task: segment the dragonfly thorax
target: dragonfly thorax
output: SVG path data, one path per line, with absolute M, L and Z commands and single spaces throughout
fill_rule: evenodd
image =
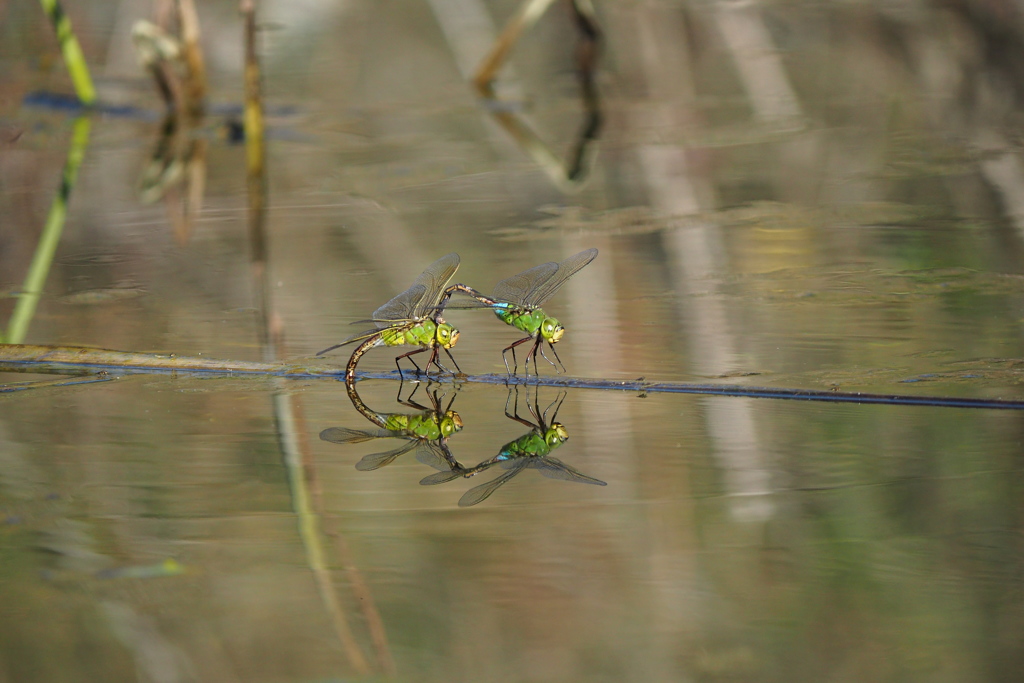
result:
M 387 414 L 385 418 L 384 428 L 390 431 L 421 439 L 432 440 L 453 435 L 462 429 L 463 423 L 460 416 L 454 410 L 449 410 L 440 415 L 433 411 L 418 415 L 412 415 L 399 413 Z
M 404 327 L 387 328 L 381 331 L 378 343 L 390 346 L 398 346 L 405 345 L 431 347 L 436 344 L 447 350 L 456 344 L 459 334 L 458 330 L 448 323 L 436 323 L 429 318 Z
M 564 333 L 564 328 L 557 319 L 549 316 L 541 308 L 527 309 L 505 303 L 499 303 L 494 306 L 495 314 L 504 322 L 532 336 L 540 335 L 546 341 L 553 343 L 559 342 Z
M 433 320 L 429 319 L 424 319 L 406 331 L 406 343 L 411 345 L 426 346 L 431 346 L 434 342 L 437 326 Z

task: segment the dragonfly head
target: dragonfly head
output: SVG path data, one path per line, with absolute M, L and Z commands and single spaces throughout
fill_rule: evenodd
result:
M 455 345 L 459 336 L 459 331 L 451 325 L 447 323 L 441 323 L 437 325 L 435 336 L 435 340 L 442 348 L 449 349 Z
M 544 434 L 544 440 L 551 449 L 559 446 L 569 439 L 567 431 L 561 423 L 553 422 Z
M 458 413 L 452 410 L 447 410 L 439 421 L 439 426 L 442 437 L 448 437 L 459 431 L 463 428 L 463 423 Z
M 557 343 L 561 339 L 566 329 L 560 324 L 558 320 L 552 317 L 546 317 L 541 324 L 540 331 L 542 338 L 552 344 Z

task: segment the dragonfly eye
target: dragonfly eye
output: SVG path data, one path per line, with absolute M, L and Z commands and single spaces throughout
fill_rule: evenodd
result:
M 568 438 L 568 433 L 562 424 L 558 423 L 553 423 L 549 429 L 545 433 L 544 438 L 548 446 L 553 448 L 558 446 L 565 442 Z
M 441 431 L 443 436 L 447 437 L 459 431 L 463 428 L 463 423 L 458 413 L 450 410 L 444 414 L 441 423 Z
M 461 430 L 463 426 L 461 418 L 456 412 L 450 410 L 444 414 L 440 422 L 440 427 L 442 436 L 447 437 Z
M 544 339 L 548 340 L 551 343 L 557 343 L 563 336 L 565 329 L 556 318 L 544 318 L 541 328 L 541 333 Z
M 436 335 L 436 342 L 444 348 L 450 348 L 454 346 L 459 336 L 459 331 L 457 330 L 447 323 L 444 323 L 437 326 Z

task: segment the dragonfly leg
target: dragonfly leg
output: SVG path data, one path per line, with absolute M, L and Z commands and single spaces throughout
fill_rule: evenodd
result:
M 531 337 L 525 337 L 513 343 L 502 351 L 503 359 L 505 363 L 507 372 L 510 376 L 517 373 L 518 365 L 515 353 L 515 347 L 533 339 L 532 335 Z M 513 370 L 510 370 L 508 365 L 506 356 L 504 355 L 510 350 L 512 351 L 513 361 Z
M 440 410 L 440 399 L 438 401 L 435 393 L 435 400 L 437 400 L 437 404 L 436 409 L 439 413 L 447 413 L 451 408 L 457 395 L 457 392 L 453 392 L 453 396 L 452 396 L 444 410 Z M 441 395 L 441 399 L 443 399 L 445 395 Z
M 463 374 L 461 370 L 453 356 L 450 352 L 450 350 L 444 347 L 445 352 L 451 360 L 459 374 Z
M 401 368 L 399 364 L 399 361 L 404 358 L 408 358 L 410 362 L 415 366 L 417 375 L 422 374 L 422 370 L 411 357 L 411 356 L 422 353 L 427 351 L 426 347 L 414 350 L 396 357 L 395 362 L 399 372 L 400 378 L 404 376 Z
M 504 408 L 504 414 L 511 419 L 515 419 L 508 413 L 508 404 L 512 397 L 513 392 L 513 388 L 510 388 L 507 395 L 506 402 Z M 514 389 L 516 393 L 516 398 L 518 403 L 518 385 L 514 385 Z
M 537 365 L 537 356 L 542 344 L 543 339 L 538 333 L 533 347 L 531 351 L 528 353 L 525 365 L 526 365 L 526 374 L 529 375 L 529 363 L 531 356 L 533 360 L 534 372 L 539 378 L 539 369 Z
M 509 415 L 508 408 L 508 403 L 512 396 L 512 392 L 510 389 L 509 396 L 506 401 L 505 410 L 505 416 L 508 418 L 518 422 L 531 429 L 535 429 L 537 425 L 526 420 L 518 415 L 518 404 L 519 396 L 518 385 L 515 385 L 515 400 L 513 413 Z M 527 404 L 529 407 L 528 399 L 527 397 Z
M 430 362 L 441 371 L 454 375 L 457 374 L 445 366 L 438 360 L 440 354 L 438 349 L 444 347 L 434 347 Z M 444 348 L 445 353 L 447 354 L 455 366 L 457 372 L 462 373 L 461 369 L 448 349 Z M 429 368 L 429 362 L 427 367 Z
M 549 342 L 548 345 L 552 352 L 558 362 L 558 364 L 561 368 L 561 372 L 566 372 L 566 368 L 560 359 L 554 346 L 554 345 Z M 556 366 L 556 372 L 558 369 Z
M 440 348 L 435 346 L 431 358 L 431 362 L 438 368 L 439 372 L 446 372 L 454 375 L 455 373 L 442 364 L 438 359 L 440 354 L 438 348 Z M 450 351 L 448 356 L 451 357 Z M 452 359 L 454 363 L 454 358 L 452 358 Z
M 506 367 L 507 374 L 509 378 L 514 374 L 512 369 L 510 369 L 507 361 L 506 352 L 512 349 L 513 361 L 513 366 L 517 372 L 517 364 L 515 356 L 514 345 L 504 348 L 502 352 L 503 361 Z
M 417 410 L 428 410 L 428 408 L 413 400 L 414 395 L 418 390 L 420 386 L 421 382 L 415 382 L 413 391 L 403 400 L 401 398 L 401 382 L 400 384 L 400 388 L 398 396 L 396 400 L 399 404 L 404 405 Z
M 567 392 L 562 391 L 550 405 L 544 411 L 541 422 L 544 424 L 549 425 L 555 421 L 556 419 L 562 403 L 567 396 Z M 549 422 L 547 416 L 552 407 L 554 407 L 554 411 Z
M 438 362 L 438 348 L 436 345 L 431 348 L 431 354 L 428 361 L 425 366 L 426 373 L 429 375 L 429 369 L 432 363 L 440 372 L 448 370 Z
M 547 357 L 544 351 L 543 345 L 539 345 L 540 354 L 556 371 L 556 373 L 561 372 L 561 371 L 554 361 Z M 555 354 L 557 360 L 557 354 L 554 350 L 554 347 L 549 344 L 549 346 Z M 560 364 L 560 358 L 559 361 Z

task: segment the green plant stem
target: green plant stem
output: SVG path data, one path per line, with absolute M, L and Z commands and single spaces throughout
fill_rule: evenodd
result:
M 44 286 L 66 219 L 68 201 L 88 144 L 91 122 L 88 117 L 80 117 L 74 122 L 72 138 L 58 193 L 53 202 L 43 231 L 8 327 L 5 343 L 18 344 L 22 343 L 26 335 Z
M 77 96 L 83 104 L 89 106 L 96 102 L 96 94 L 84 55 L 74 33 L 70 20 L 57 0 L 40 0 L 43 8 L 53 26 Z

